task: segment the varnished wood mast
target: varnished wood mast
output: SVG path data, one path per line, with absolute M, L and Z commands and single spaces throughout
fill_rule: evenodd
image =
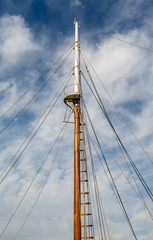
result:
M 75 22 L 75 62 L 74 75 L 75 77 L 74 92 L 67 95 L 64 99 L 65 104 L 66 104 L 71 108 L 73 109 L 74 115 L 74 240 L 81 240 L 81 214 L 80 193 L 80 53 L 79 32 L 79 27 L 78 23 L 75 18 L 74 24 Z
M 81 238 L 81 227 L 80 202 L 80 115 L 79 110 L 80 112 L 79 105 L 76 105 L 74 108 L 74 240 L 80 240 Z
M 80 202 L 80 99 L 79 97 L 78 101 L 74 102 L 74 109 L 73 107 L 74 113 L 74 240 L 81 240 L 81 221 Z M 80 51 L 79 32 L 79 25 L 75 18 L 74 25 L 75 23 L 75 70 L 74 68 L 75 76 L 75 94 L 80 94 Z

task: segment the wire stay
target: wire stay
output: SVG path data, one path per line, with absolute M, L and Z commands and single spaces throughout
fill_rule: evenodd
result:
M 35 94 L 26 104 L 12 119 L 8 124 L 6 124 L 4 128 L 0 130 L 0 134 L 2 134 L 11 124 L 28 106 L 37 96 L 49 82 L 55 74 L 60 68 L 64 63 L 69 56 L 73 50 L 73 48 L 67 55 L 60 65 L 58 66 L 51 76 L 52 77 L 49 77 L 45 83 L 43 85 Z
M 2 174 L 5 176 L 1 179 L 0 184 L 2 183 L 12 169 L 19 159 L 29 145 L 32 141 L 38 132 L 49 115 L 55 105 L 60 97 L 63 91 L 63 90 L 70 80 L 73 69 L 72 70 L 66 79 L 64 83 L 65 83 L 64 88 L 63 85 L 59 88 L 57 92 L 47 107 L 40 118 L 36 123 L 30 132 L 25 139 L 21 145 L 18 150 L 10 161 L 5 168 Z M 43 120 L 41 121 L 41 122 L 32 136 L 19 155 L 8 171 L 7 171 L 5 175 L 4 174 L 8 167 L 14 159 L 17 154 L 28 138 L 36 127 L 40 121 L 41 119 Z M 50 109 L 50 106 L 55 97 L 57 97 L 54 102 Z M 42 119 L 43 116 L 45 118 Z M 46 112 L 46 114 L 45 116 L 44 115 Z M 58 92 L 58 97 L 57 95 Z M 61 89 L 62 87 L 62 91 Z M 48 113 L 47 111 L 48 109 Z
M 87 70 L 89 71 L 86 64 L 85 60 L 83 56 L 84 55 L 88 62 L 95 75 L 103 88 L 108 96 L 110 100 L 116 109 L 122 119 L 124 123 L 132 134 L 135 139 L 142 150 L 145 154 L 149 161 L 153 164 L 153 161 L 149 155 L 146 151 L 138 138 L 135 134 L 127 121 L 119 109 L 119 108 L 108 91 L 105 86 L 104 84 L 98 75 L 96 71 L 90 62 L 86 55 L 83 51 L 84 50 L 79 50 L 81 51 L 81 55 L 83 59 L 83 61 L 85 65 Z
M 43 73 L 41 75 L 38 79 L 38 80 L 33 83 L 31 87 L 30 85 L 30 88 L 29 88 L 23 93 L 24 94 L 20 96 L 17 100 L 17 101 L 12 104 L 5 113 L 2 113 L 4 114 L 0 116 L 0 120 L 16 105 L 32 88 L 48 73 L 64 56 L 72 47 L 73 49 L 74 44 L 64 52 L 57 60 L 58 61 L 56 61 Z
M 15 240 L 16 240 L 19 234 L 27 221 L 31 214 L 38 201 L 45 186 L 49 177 L 54 164 L 56 159 L 61 146 L 62 141 L 64 137 L 66 129 L 66 126 L 63 133 L 63 134 L 61 138 L 61 141 L 60 142 L 54 158 L 51 164 L 50 168 L 43 184 L 36 199 L 35 199 L 34 203 L 31 208 L 25 220 L 17 232 L 14 238 L 12 239 Z M 67 126 L 67 123 L 64 125 Z

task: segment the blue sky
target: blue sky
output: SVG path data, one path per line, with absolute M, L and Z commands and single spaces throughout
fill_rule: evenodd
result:
M 116 1 L 106 0 L 102 1 L 98 0 L 30 0 L 24 1 L 0 0 L 0 99 L 1 103 L 0 116 L 39 78 L 44 71 L 74 43 L 74 18 L 77 18 L 81 26 L 81 47 L 96 70 L 104 85 L 137 137 L 143 145 L 147 153 L 153 158 L 153 126 L 152 122 L 153 116 L 153 86 L 152 82 L 153 76 L 153 53 L 127 44 L 111 38 L 111 36 L 153 50 L 152 37 L 153 39 L 152 21 L 153 4 L 151 1 L 139 0 Z M 73 231 L 73 125 L 68 125 L 64 141 L 50 177 L 36 206 L 17 239 L 58 240 L 62 238 L 68 240 L 72 239 Z M 38 168 L 62 127 L 66 108 L 63 102 L 64 93 L 63 91 L 56 105 L 27 149 L 0 187 L 1 205 L 3 206 L 0 210 L 0 234 L 34 176 Z M 13 122 L 0 136 L 0 170 L 2 171 L 13 156 L 44 110 L 73 67 L 74 63 L 74 56 L 73 51 L 67 61 L 38 96 Z M 90 67 L 88 66 L 108 112 L 122 140 L 152 190 L 152 165 L 123 122 L 113 105 L 108 95 Z M 145 214 L 144 207 L 138 200 L 119 170 L 113 161 L 109 159 L 115 181 L 123 198 L 131 220 L 139 240 L 144 240 L 153 235 L 152 228 L 149 234 L 144 226 L 152 226 L 149 216 Z M 96 177 L 98 178 L 109 227 L 111 231 L 113 240 L 132 239 L 132 236 L 112 193 L 109 184 L 95 154 Z M 112 133 L 105 119 L 83 79 L 82 80 L 85 100 L 91 117 L 100 135 L 118 162 L 122 166 L 127 177 L 132 180 L 116 144 Z M 12 240 L 23 222 L 39 191 L 56 152 L 57 146 L 48 159 L 42 171 L 36 180 L 26 198 L 21 205 L 14 218 L 9 225 L 1 239 Z M 0 120 L 0 131 L 9 122 L 36 93 L 56 68 L 55 66 L 4 118 Z M 145 200 L 153 213 L 152 204 L 140 184 L 139 185 Z M 82 62 L 82 72 L 86 72 Z M 69 84 L 73 84 L 73 76 Z M 107 151 L 105 155 L 109 158 Z M 127 200 L 127 191 L 129 196 Z
M 134 28 L 143 26 L 145 20 L 151 17 L 152 9 L 152 4 L 149 0 L 148 2 L 142 1 L 125 1 L 127 2 L 119 1 L 109 1 L 91 0 L 87 1 L 71 0 L 64 1 L 56 0 L 58 1 L 50 0 L 39 0 L 35 1 L 31 0 L 27 0 L 26 2 L 16 1 L 11 0 L 5 1 L 2 0 L 0 3 L 0 15 L 8 14 L 13 15 L 21 15 L 32 30 L 38 37 L 44 29 L 53 36 L 53 33 L 57 39 L 57 37 L 59 32 L 63 34 L 64 36 L 72 34 L 73 28 L 73 22 L 74 16 L 79 19 L 79 21 L 84 29 L 88 32 L 88 28 L 103 29 L 107 32 L 113 33 L 116 31 L 124 32 Z

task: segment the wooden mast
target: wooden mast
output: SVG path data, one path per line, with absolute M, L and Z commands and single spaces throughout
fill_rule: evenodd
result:
M 74 76 L 75 80 L 74 89 L 74 93 L 71 93 L 67 95 L 64 99 L 65 104 L 66 104 L 73 109 L 74 115 L 74 240 L 81 240 L 81 214 L 80 193 L 80 88 L 81 90 L 80 83 L 80 52 L 79 31 L 79 25 L 75 18 L 74 22 L 75 26 L 75 48 L 74 46 L 75 52 L 75 59 Z M 71 103 L 73 104 L 68 104 Z
M 80 240 L 81 238 L 81 222 L 80 205 L 80 110 L 78 106 L 74 106 L 74 240 Z
M 81 223 L 80 204 L 80 97 L 78 100 L 74 102 L 74 240 L 81 240 Z M 74 25 L 75 23 L 75 71 L 74 69 L 75 75 L 75 90 L 74 88 L 75 94 L 80 94 L 80 58 L 79 39 L 79 27 L 78 23 L 75 18 Z

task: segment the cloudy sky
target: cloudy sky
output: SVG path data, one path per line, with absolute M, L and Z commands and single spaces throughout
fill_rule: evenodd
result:
M 102 82 L 99 81 L 87 60 L 86 61 L 101 98 L 116 129 L 127 150 L 150 188 L 153 192 L 152 176 L 153 168 L 153 123 L 153 45 L 152 41 L 153 35 L 152 21 L 153 2 L 143 0 L 102 0 L 28 0 L 24 1 L 12 0 L 0 0 L 0 99 L 1 103 L 0 112 L 0 195 L 1 199 L 0 216 L 0 238 L 8 240 L 17 239 L 58 240 L 62 238 L 69 240 L 73 238 L 73 124 L 68 124 L 59 152 L 45 186 L 36 205 L 22 230 L 16 235 L 23 224 L 41 189 L 54 160 L 60 139 L 58 141 L 32 185 L 25 198 L 5 230 L 5 228 L 14 211 L 23 197 L 28 187 L 64 125 L 63 121 L 69 116 L 70 112 L 64 104 L 63 99 L 66 91 L 71 91 L 73 87 L 73 77 L 71 73 L 74 63 L 73 45 L 74 41 L 74 18 L 77 18 L 81 26 L 81 48 L 86 55 Z M 114 178 L 134 228 L 138 240 L 153 239 L 153 225 L 150 217 L 143 205 L 103 145 L 102 145 Z M 105 212 L 113 240 L 130 240 L 134 238 L 125 220 L 108 182 L 107 178 L 100 164 L 94 148 L 93 149 L 94 163 Z M 84 97 L 88 110 L 95 128 L 117 162 L 122 168 L 126 176 L 136 188 L 116 142 L 110 127 L 82 77 Z M 152 214 L 153 210 L 152 203 L 136 177 L 137 183 L 145 201 Z M 144 152 L 112 103 L 112 99 L 126 120 L 128 124 L 146 151 Z M 64 56 L 45 75 L 41 75 L 61 56 Z M 64 89 L 65 81 L 70 77 L 69 88 Z M 35 86 L 21 98 L 24 93 L 33 85 Z M 83 74 L 87 75 L 81 59 Z M 8 174 L 6 175 L 15 160 L 16 163 Z M 61 67 L 56 73 L 56 69 L 61 63 Z M 50 102 L 51 111 L 47 108 Z M 45 115 L 40 119 L 46 108 Z M 44 85 L 47 79 L 50 79 L 46 85 Z M 88 126 L 92 136 L 92 129 Z M 6 168 L 11 160 L 11 165 Z M 68 54 L 66 61 L 62 63 Z M 10 106 L 16 103 L 10 110 Z M 31 138 L 30 144 L 26 147 Z M 36 130 L 36 135 L 32 138 Z

